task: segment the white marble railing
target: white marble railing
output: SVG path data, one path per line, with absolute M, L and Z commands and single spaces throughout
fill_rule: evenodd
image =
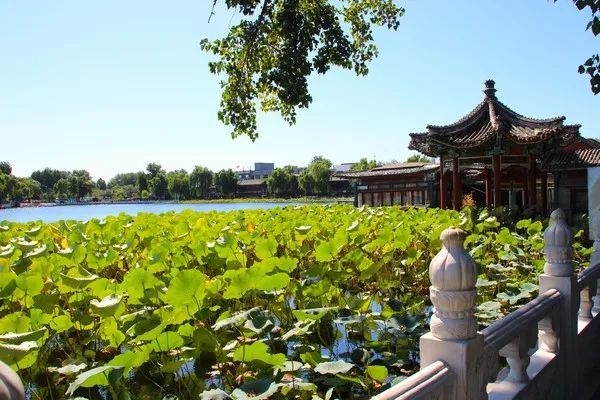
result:
M 531 302 L 494 323 L 482 331 L 478 331 L 473 313 L 476 295 L 476 264 L 463 247 L 465 233 L 458 229 L 448 229 L 442 233 L 443 248 L 430 264 L 430 294 L 434 309 L 429 332 L 420 338 L 421 371 L 377 396 L 376 400 L 407 399 L 476 400 L 533 399 L 589 399 L 600 387 L 600 317 L 595 317 L 600 308 L 600 216 L 594 219 L 595 242 L 590 267 L 575 276 L 572 263 L 571 231 L 566 223 L 564 213 L 559 209 L 552 212 L 550 224 L 544 233 L 544 252 L 546 261 L 543 274 L 539 277 L 539 296 Z

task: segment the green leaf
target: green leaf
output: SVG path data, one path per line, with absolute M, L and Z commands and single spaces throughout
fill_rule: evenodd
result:
M 90 305 L 93 311 L 97 314 L 103 317 L 108 317 L 114 315 L 118 308 L 121 303 L 122 297 L 114 294 L 105 297 L 100 301 L 93 299 L 90 301 Z
M 196 270 L 183 270 L 171 281 L 165 297 L 166 302 L 174 307 L 178 307 L 188 305 L 193 305 L 199 308 L 204 300 L 206 279 L 204 274 Z
M 274 256 L 277 250 L 277 241 L 271 238 L 266 239 L 262 240 L 256 242 L 255 249 L 256 255 L 262 260 L 266 259 L 272 256 Z
M 264 343 L 258 341 L 250 345 L 243 345 L 237 348 L 233 354 L 234 361 L 247 362 L 259 361 L 266 364 L 274 366 L 282 366 L 287 360 L 285 355 L 281 353 L 271 354 L 268 351 L 268 346 Z
M 366 369 L 367 374 L 373 379 L 381 383 L 385 381 L 388 375 L 388 370 L 385 366 L 379 365 L 369 365 Z
M 176 332 L 167 331 L 160 334 L 152 343 L 152 347 L 156 352 L 167 351 L 172 350 L 182 346 L 184 343 L 183 338 Z
M 47 330 L 45 327 L 34 331 L 19 333 L 15 333 L 11 332 L 0 335 L 0 342 L 15 344 L 21 343 L 27 341 L 36 341 L 41 338 L 46 334 Z
M 80 387 L 107 386 L 110 384 L 110 380 L 116 379 L 108 375 L 115 371 L 117 376 L 123 367 L 107 365 L 104 366 L 96 367 L 78 375 L 76 379 L 70 384 L 65 393 L 68 396 L 73 395 L 76 389 Z
M 338 361 L 328 362 L 324 362 L 317 365 L 314 369 L 315 372 L 322 374 L 329 374 L 333 375 L 342 373 L 343 374 L 349 372 L 354 366 L 354 364 L 340 360 Z

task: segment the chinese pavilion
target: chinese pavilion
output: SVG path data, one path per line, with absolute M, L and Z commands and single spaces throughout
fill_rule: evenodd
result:
M 548 208 L 549 180 L 553 185 L 557 183 L 556 164 L 547 168 L 542 162 L 556 160 L 547 156 L 563 149 L 569 154 L 576 150 L 598 147 L 593 143 L 582 141 L 579 131 L 580 125 L 567 125 L 563 116 L 545 119 L 529 118 L 515 112 L 498 100 L 493 79 L 485 83 L 484 100 L 471 112 L 453 124 L 447 125 L 427 125 L 427 132 L 410 134 L 411 139 L 409 147 L 431 157 L 439 157 L 439 207 L 444 208 L 451 207 L 458 209 L 462 207 L 463 193 L 468 190 L 476 195 L 478 204 L 494 207 L 511 205 L 546 213 Z M 580 171 L 586 166 L 579 166 Z

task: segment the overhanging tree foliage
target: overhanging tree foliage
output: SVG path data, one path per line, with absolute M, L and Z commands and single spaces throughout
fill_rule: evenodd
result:
M 394 0 L 224 0 L 226 8 L 242 13 L 242 20 L 230 29 L 224 38 L 211 41 L 204 39 L 201 43 L 202 49 L 217 56 L 217 61 L 209 63 L 210 72 L 223 75 L 221 101 L 217 119 L 232 127 L 231 136 L 247 135 L 254 141 L 258 135 L 256 120 L 257 109 L 279 112 L 289 124 L 295 123 L 297 108 L 307 108 L 313 100 L 308 90 L 308 76 L 315 72 L 324 74 L 333 66 L 354 70 L 357 75 L 367 75 L 369 62 L 379 54 L 373 40 L 372 27 L 383 26 L 389 29 L 397 29 L 404 9 L 396 5 Z M 219 0 L 213 0 L 213 10 Z

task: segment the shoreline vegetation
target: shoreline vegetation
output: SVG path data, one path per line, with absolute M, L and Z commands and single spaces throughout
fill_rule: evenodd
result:
M 220 199 L 204 199 L 182 200 L 126 200 L 104 201 L 55 202 L 25 202 L 14 204 L 0 204 L 0 209 L 42 207 L 53 207 L 78 205 L 82 206 L 89 205 L 133 204 L 210 204 L 247 203 L 270 203 L 293 204 L 297 203 L 316 204 L 342 203 L 353 204 L 353 197 L 310 197 L 288 198 L 278 198 L 262 197 L 260 198 L 242 198 Z

